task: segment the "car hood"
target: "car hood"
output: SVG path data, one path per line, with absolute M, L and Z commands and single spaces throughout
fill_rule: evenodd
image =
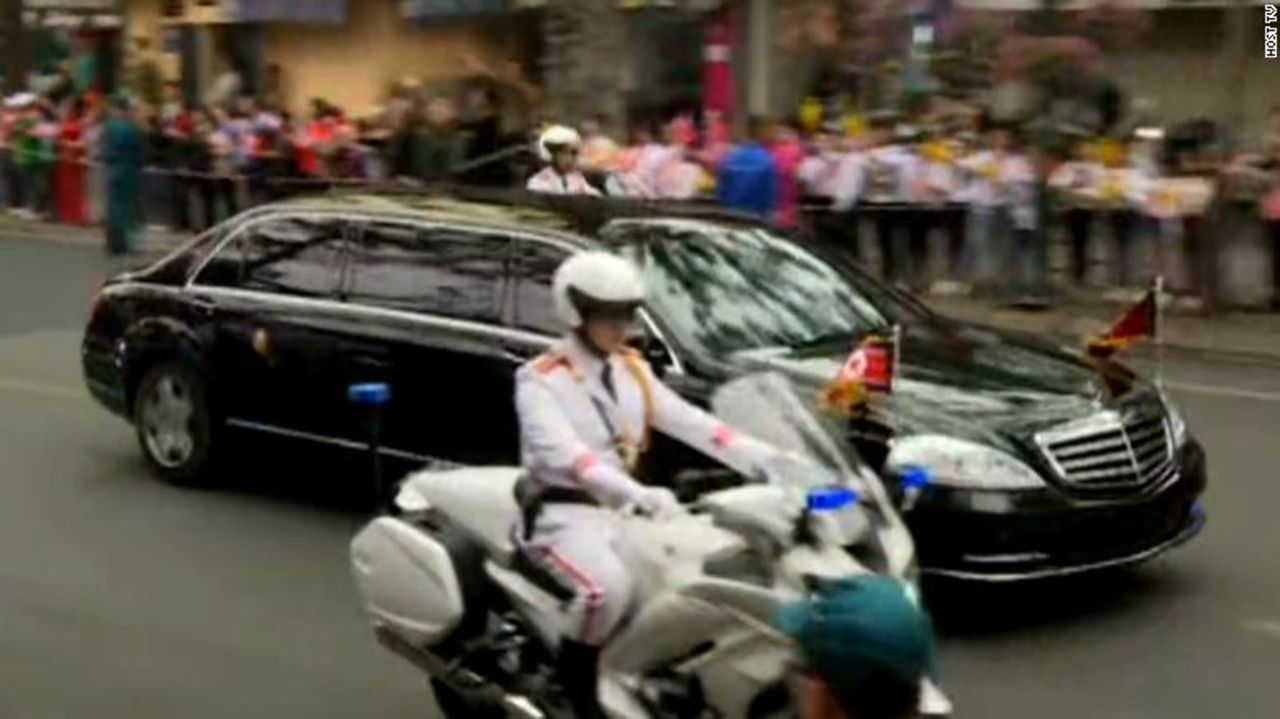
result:
M 1013 437 L 1026 437 L 1038 429 L 1085 416 L 1117 404 L 1141 386 L 1131 372 L 1117 365 L 1098 366 L 1086 359 L 1029 336 L 1001 332 L 984 327 L 948 321 L 904 328 L 897 374 L 891 400 L 880 404 L 898 435 L 936 433 L 1003 446 Z M 737 359 L 753 367 L 775 369 L 816 388 L 833 379 L 852 348 L 831 346 L 807 351 L 760 350 L 740 354 Z

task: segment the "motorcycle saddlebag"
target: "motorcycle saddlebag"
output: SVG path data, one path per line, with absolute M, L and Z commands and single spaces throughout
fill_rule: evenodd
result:
M 447 639 L 462 625 L 467 614 L 467 595 L 472 594 L 464 584 L 469 568 L 457 566 L 459 562 L 466 564 L 478 547 L 456 546 L 463 538 L 449 531 L 395 517 L 380 517 L 367 524 L 351 542 L 351 556 L 356 585 L 366 609 L 376 624 L 389 630 L 417 646 L 430 647 Z

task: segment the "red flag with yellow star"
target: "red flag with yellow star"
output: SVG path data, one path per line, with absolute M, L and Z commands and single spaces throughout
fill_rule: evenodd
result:
M 1109 329 L 1090 340 L 1087 347 L 1088 355 L 1099 358 L 1106 358 L 1120 350 L 1127 349 L 1143 339 L 1156 338 L 1159 329 L 1158 312 L 1158 290 L 1153 286 L 1140 301 L 1115 321 Z

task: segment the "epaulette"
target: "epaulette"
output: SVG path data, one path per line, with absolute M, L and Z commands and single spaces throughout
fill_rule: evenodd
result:
M 563 367 L 572 370 L 572 366 L 568 357 L 564 353 L 552 351 L 542 354 L 532 360 L 531 364 L 534 370 L 541 374 L 549 374 L 558 368 Z

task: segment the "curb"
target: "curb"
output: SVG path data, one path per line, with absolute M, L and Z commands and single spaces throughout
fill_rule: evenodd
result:
M 1176 314 L 1166 319 L 1171 326 L 1164 340 L 1164 348 L 1168 352 L 1280 366 L 1280 331 L 1257 325 L 1275 322 L 1280 319 L 1272 315 L 1241 313 L 1212 317 L 1201 317 Z M 952 303 L 936 305 L 938 313 L 949 318 L 985 325 L 999 329 L 1041 335 L 1070 346 L 1083 348 L 1087 338 L 1105 330 L 1122 310 L 1122 306 L 1087 306 L 1077 305 L 1051 312 L 1018 314 L 999 307 L 977 305 L 959 308 Z M 1155 349 L 1149 342 L 1127 352 L 1128 356 L 1155 357 Z M 1189 323 L 1200 326 L 1188 332 L 1184 326 Z
M 102 248 L 106 245 L 104 231 L 99 228 L 78 227 L 0 218 L 0 241 L 36 242 L 73 247 Z M 144 230 L 139 250 L 148 252 L 165 251 L 181 244 L 194 236 Z

